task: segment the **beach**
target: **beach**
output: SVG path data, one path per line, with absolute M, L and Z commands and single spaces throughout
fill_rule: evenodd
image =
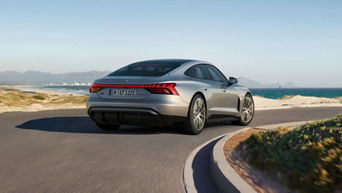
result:
M 0 88 L 0 113 L 17 111 L 28 112 L 44 110 L 68 109 L 85 108 L 87 97 L 86 95 L 71 94 L 49 90 L 18 86 L 1 85 Z M 299 95 L 295 96 L 285 96 L 279 99 L 271 99 L 258 96 L 254 96 L 255 106 L 256 111 L 276 109 L 284 109 L 300 107 L 342 107 L 342 97 L 335 98 L 315 97 L 302 96 Z
M 45 110 L 70 109 L 80 108 L 84 108 L 87 100 L 87 96 L 83 96 L 63 93 L 54 91 L 37 89 L 29 88 L 31 89 L 22 88 L 19 86 L 10 86 L 2 85 L 0 88 L 0 113 L 9 112 L 29 112 Z
M 258 96 L 254 96 L 255 105 L 255 109 L 258 111 L 264 110 L 281 109 L 293 108 L 306 107 L 306 108 L 313 107 L 341 107 L 342 105 L 342 97 L 332 98 L 318 97 L 314 97 L 295 95 L 297 96 L 286 96 L 279 99 L 273 99 L 265 98 Z

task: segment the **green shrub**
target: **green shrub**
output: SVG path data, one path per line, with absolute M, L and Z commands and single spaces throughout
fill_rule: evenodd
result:
M 332 192 L 342 181 L 342 114 L 333 119 L 325 121 L 319 121 L 301 126 L 293 130 L 282 128 L 254 134 L 244 141 L 240 143 L 239 147 L 244 149 L 245 159 L 251 164 L 261 169 L 279 172 L 289 187 L 295 188 L 305 192 Z
M 45 97 L 44 97 L 40 95 L 34 95 L 33 98 L 37 100 L 45 100 Z

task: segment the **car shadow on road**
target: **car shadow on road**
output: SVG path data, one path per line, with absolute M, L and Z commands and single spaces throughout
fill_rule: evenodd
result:
M 177 128 L 169 127 L 153 127 L 131 126 L 121 126 L 119 130 L 111 131 L 104 131 L 97 127 L 95 123 L 88 117 L 57 117 L 36 119 L 28 121 L 16 126 L 16 128 L 31 130 L 36 130 L 52 132 L 78 133 L 101 134 L 112 134 L 141 135 L 145 135 L 166 133 L 181 134 L 181 129 Z

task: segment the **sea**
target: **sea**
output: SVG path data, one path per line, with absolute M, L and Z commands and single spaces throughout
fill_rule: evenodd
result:
M 47 90 L 51 91 L 55 91 L 68 94 L 81 95 L 88 95 L 89 93 L 89 91 L 90 85 L 29 85 L 25 86 L 20 86 L 23 88 L 31 89 L 29 88 L 38 89 Z
M 291 96 L 298 95 L 305 96 L 322 97 L 331 98 L 342 97 L 342 88 L 249 88 L 253 95 L 257 96 L 261 96 L 267 98 L 276 99 L 281 98 L 285 96 Z M 81 95 L 87 95 L 89 92 L 89 85 L 74 85 L 70 86 L 60 85 L 34 85 L 32 86 L 25 86 L 25 88 L 31 88 L 63 92 L 63 93 Z

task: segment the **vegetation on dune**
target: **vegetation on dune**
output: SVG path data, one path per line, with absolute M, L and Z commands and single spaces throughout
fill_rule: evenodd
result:
M 296 95 L 285 95 L 277 99 L 281 100 L 285 100 L 290 99 L 295 97 Z M 297 95 L 297 96 L 298 96 L 299 95 Z
M 252 135 L 246 140 L 240 143 L 238 148 L 242 148 L 244 158 L 252 165 L 258 168 L 279 174 L 280 178 L 287 183 L 288 186 L 299 190 L 303 192 L 318 192 L 323 193 L 328 192 L 332 192 L 337 189 L 341 188 L 342 180 L 342 114 L 330 120 L 316 122 L 307 124 L 292 130 L 281 128 L 264 132 L 260 132 Z
M 342 102 L 342 97 L 337 97 L 337 98 L 340 102 L 341 104 Z
M 9 91 L 1 90 L 0 88 L 0 105 L 11 107 L 20 107 L 34 104 L 47 105 L 59 105 L 64 104 L 83 105 L 86 103 L 88 96 L 63 95 L 36 93 L 29 93 L 13 90 L 14 91 Z
M 33 98 L 39 100 L 45 100 L 45 97 L 40 95 L 34 95 Z

